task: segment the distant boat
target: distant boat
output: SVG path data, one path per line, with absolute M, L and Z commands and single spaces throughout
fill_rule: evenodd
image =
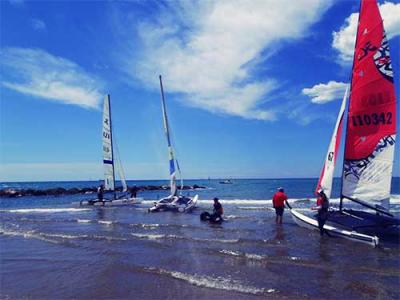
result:
M 232 180 L 228 179 L 227 180 L 219 181 L 220 184 L 232 184 L 233 183 Z
M 339 209 L 331 209 L 324 229 L 333 235 L 375 246 L 379 245 L 379 236 L 390 234 L 398 235 L 399 219 L 389 212 L 389 206 L 396 131 L 396 103 L 393 79 L 393 73 L 388 45 L 382 21 L 376 1 L 362 0 L 361 4 L 354 58 L 347 121 L 347 130 L 345 134 L 345 144 L 340 205 Z M 347 97 L 346 91 L 321 175 L 316 189 L 322 189 L 329 198 L 331 193 L 334 167 L 340 142 L 341 128 Z M 292 217 L 299 225 L 313 229 L 318 229 L 318 223 L 315 216 L 306 216 L 291 207 Z M 373 213 L 362 210 L 345 209 L 344 199 L 349 200 L 375 212 Z
M 103 202 L 98 199 L 86 200 L 81 201 L 80 205 L 119 205 L 134 204 L 138 203 L 138 198 L 130 198 L 127 193 L 128 190 L 120 158 L 118 157 L 119 166 L 118 167 L 118 171 L 122 186 L 122 190 L 125 194 L 117 199 L 117 193 L 115 187 L 115 166 L 113 142 L 113 136 L 111 116 L 110 95 L 106 95 L 104 99 L 103 110 L 102 142 L 104 177 L 104 192 L 113 192 L 113 199 L 107 199 L 105 197 Z
M 194 209 L 198 199 L 198 195 L 192 198 L 181 195 L 177 188 L 176 179 L 176 173 L 175 164 L 181 179 L 181 191 L 183 187 L 183 181 L 181 172 L 178 161 L 175 159 L 170 135 L 170 131 L 166 108 L 165 100 L 161 74 L 159 77 L 161 93 L 162 110 L 163 114 L 163 120 L 164 128 L 168 146 L 169 156 L 170 180 L 170 190 L 171 194 L 167 197 L 163 198 L 156 202 L 153 207 L 149 208 L 149 212 L 168 211 L 185 212 L 189 212 Z

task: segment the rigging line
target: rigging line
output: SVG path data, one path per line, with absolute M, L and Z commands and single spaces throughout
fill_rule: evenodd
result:
M 116 155 L 118 166 L 118 167 L 121 183 L 124 182 L 126 186 L 126 178 L 124 169 L 122 163 L 118 145 L 116 136 L 114 133 L 114 141 L 116 153 L 118 155 Z

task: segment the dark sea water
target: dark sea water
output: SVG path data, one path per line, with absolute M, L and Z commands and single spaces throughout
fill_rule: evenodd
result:
M 199 194 L 199 207 L 191 215 L 166 212 L 150 214 L 146 211 L 155 200 L 166 195 L 164 191 L 149 191 L 138 194 L 145 199 L 139 206 L 81 208 L 76 203 L 83 199 L 93 198 L 94 194 L 45 197 L 0 198 L 0 299 L 254 299 L 261 298 L 288 299 L 400 299 L 400 251 L 398 238 L 385 240 L 379 248 L 338 238 L 320 237 L 318 233 L 297 226 L 286 210 L 283 225 L 277 226 L 274 222 L 275 216 L 270 199 L 278 186 L 284 187 L 293 206 L 307 214 L 314 203 L 313 192 L 317 179 L 242 180 L 225 185 L 219 184 L 217 180 L 187 180 L 185 184 L 206 186 L 206 189 L 189 192 L 191 196 Z M 222 199 L 226 222 L 220 225 L 211 225 L 200 221 L 199 216 L 202 211 L 211 209 L 211 199 L 216 196 Z M 95 186 L 99 182 L 43 182 L 39 183 L 0 183 L 0 188 L 15 188 L 88 187 Z M 393 178 L 391 212 L 400 216 L 400 179 Z M 131 181 L 128 185 L 167 185 L 167 181 Z M 335 181 L 331 204 L 338 205 L 340 182 Z

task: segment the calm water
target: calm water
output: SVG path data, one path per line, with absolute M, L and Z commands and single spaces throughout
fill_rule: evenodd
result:
M 144 192 L 138 195 L 145 199 L 140 205 L 127 207 L 79 208 L 74 203 L 84 198 L 93 198 L 93 194 L 53 197 L 0 198 L 0 298 L 11 299 L 128 299 L 250 299 L 254 298 L 301 299 L 331 299 L 339 297 L 343 299 L 399 299 L 400 265 L 399 240 L 384 241 L 382 247 L 376 249 L 369 246 L 337 238 L 319 237 L 318 233 L 297 226 L 291 219 L 289 212 L 285 212 L 283 226 L 276 226 L 270 200 L 277 187 L 284 186 L 293 205 L 307 213 L 314 201 L 305 200 L 312 197 L 316 179 L 287 179 L 283 180 L 234 180 L 232 185 L 220 185 L 217 180 L 189 181 L 184 183 L 203 185 L 208 189 L 189 192 L 193 196 L 196 192 L 200 198 L 199 208 L 191 214 L 176 214 L 167 212 L 152 214 L 147 213 L 147 209 L 155 199 L 165 196 L 166 192 Z M 224 206 L 226 222 L 221 225 L 211 225 L 200 222 L 199 216 L 202 211 L 210 208 L 214 196 L 220 197 Z M 1 183 L 0 188 L 47 188 L 61 186 L 65 188 L 95 186 L 96 182 L 48 182 L 44 183 Z M 400 208 L 400 179 L 395 177 L 392 187 L 392 211 L 399 216 Z M 129 185 L 166 184 L 166 181 L 135 181 Z M 338 197 L 339 182 L 335 182 L 334 198 Z M 332 199 L 333 205 L 337 205 L 337 199 Z

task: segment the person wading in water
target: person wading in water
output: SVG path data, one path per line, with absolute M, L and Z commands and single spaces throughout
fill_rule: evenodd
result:
M 281 186 L 276 193 L 274 195 L 272 201 L 273 199 L 273 207 L 275 208 L 276 216 L 276 220 L 275 218 L 276 224 L 282 224 L 283 215 L 285 204 L 286 203 L 287 205 L 287 200 L 288 198 L 286 194 L 285 195 L 284 190 Z
M 320 234 L 322 237 L 325 232 L 329 237 L 331 235 L 323 228 L 325 223 L 328 218 L 329 212 L 328 213 L 329 205 L 329 201 L 322 189 L 318 191 L 317 205 L 311 208 L 313 210 L 318 210 L 317 218 L 318 222 L 318 226 L 320 231 Z
M 215 197 L 213 200 L 214 200 L 213 208 L 213 215 L 211 215 L 211 218 L 216 221 L 220 219 L 222 219 L 223 212 L 223 208 L 220 202 L 219 203 L 219 199 Z
M 104 204 L 104 197 L 103 199 L 104 193 L 104 185 L 102 184 L 98 187 L 97 192 L 98 201 L 99 201 L 103 202 L 103 206 Z

